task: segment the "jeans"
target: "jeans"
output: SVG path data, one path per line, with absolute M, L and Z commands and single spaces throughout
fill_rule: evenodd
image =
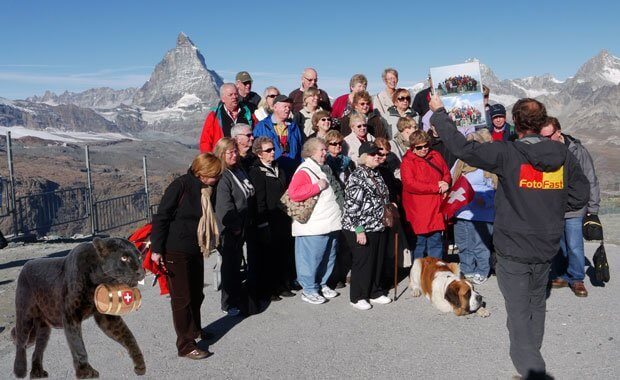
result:
M 442 231 L 430 232 L 432 233 L 416 235 L 416 244 L 415 248 L 413 252 L 413 260 L 424 257 L 424 252 L 426 251 L 428 256 L 429 256 L 441 259 L 443 255 L 443 248 Z
M 560 241 L 560 252 L 553 258 L 553 272 L 554 278 L 560 277 L 567 281 L 572 285 L 575 282 L 582 282 L 585 277 L 585 258 L 582 226 L 583 220 L 582 216 L 574 218 L 569 218 L 565 219 L 564 233 Z
M 460 268 L 461 272 L 466 275 L 478 274 L 484 277 L 488 277 L 490 270 L 490 247 L 492 239 L 493 224 L 488 222 L 476 221 L 457 219 L 454 226 L 455 242 L 459 248 Z
M 295 239 L 295 259 L 296 263 L 297 279 L 306 294 L 318 294 L 320 288 L 326 284 L 332 272 L 336 256 L 336 250 L 339 231 L 335 231 L 325 235 L 297 236 Z

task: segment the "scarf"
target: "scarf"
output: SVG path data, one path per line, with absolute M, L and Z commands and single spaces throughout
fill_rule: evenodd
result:
M 202 253 L 207 258 L 219 243 L 219 230 L 216 221 L 215 216 L 211 202 L 211 195 L 213 191 L 213 186 L 208 186 L 201 189 L 201 199 L 202 215 L 199 221 L 197 233 L 199 246 Z

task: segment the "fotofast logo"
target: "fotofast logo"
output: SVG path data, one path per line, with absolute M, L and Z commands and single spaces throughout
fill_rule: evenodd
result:
M 544 172 L 536 170 L 531 164 L 521 164 L 519 179 L 519 187 L 527 189 L 548 190 L 556 190 L 564 188 L 563 179 L 564 179 L 563 170 L 563 166 L 553 172 Z

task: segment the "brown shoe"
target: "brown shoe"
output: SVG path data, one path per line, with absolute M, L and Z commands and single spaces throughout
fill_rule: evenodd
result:
M 556 278 L 551 281 L 551 287 L 554 288 L 561 288 L 568 287 L 569 285 L 567 281 L 561 278 Z
M 588 292 L 583 282 L 581 281 L 577 281 L 579 282 L 574 282 L 570 287 L 574 294 L 578 297 L 586 297 L 588 296 Z
M 183 356 L 185 357 L 194 360 L 198 360 L 206 358 L 212 354 L 210 352 L 199 349 L 194 349 L 194 350 Z

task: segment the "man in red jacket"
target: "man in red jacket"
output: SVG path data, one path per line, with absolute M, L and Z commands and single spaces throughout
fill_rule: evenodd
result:
M 200 153 L 211 152 L 219 139 L 225 136 L 230 138 L 231 134 L 231 128 L 238 123 L 243 123 L 252 127 L 257 122 L 248 106 L 239 101 L 239 95 L 238 90 L 234 84 L 230 83 L 225 83 L 220 88 L 220 101 L 215 110 L 209 113 L 204 123 L 199 143 Z

